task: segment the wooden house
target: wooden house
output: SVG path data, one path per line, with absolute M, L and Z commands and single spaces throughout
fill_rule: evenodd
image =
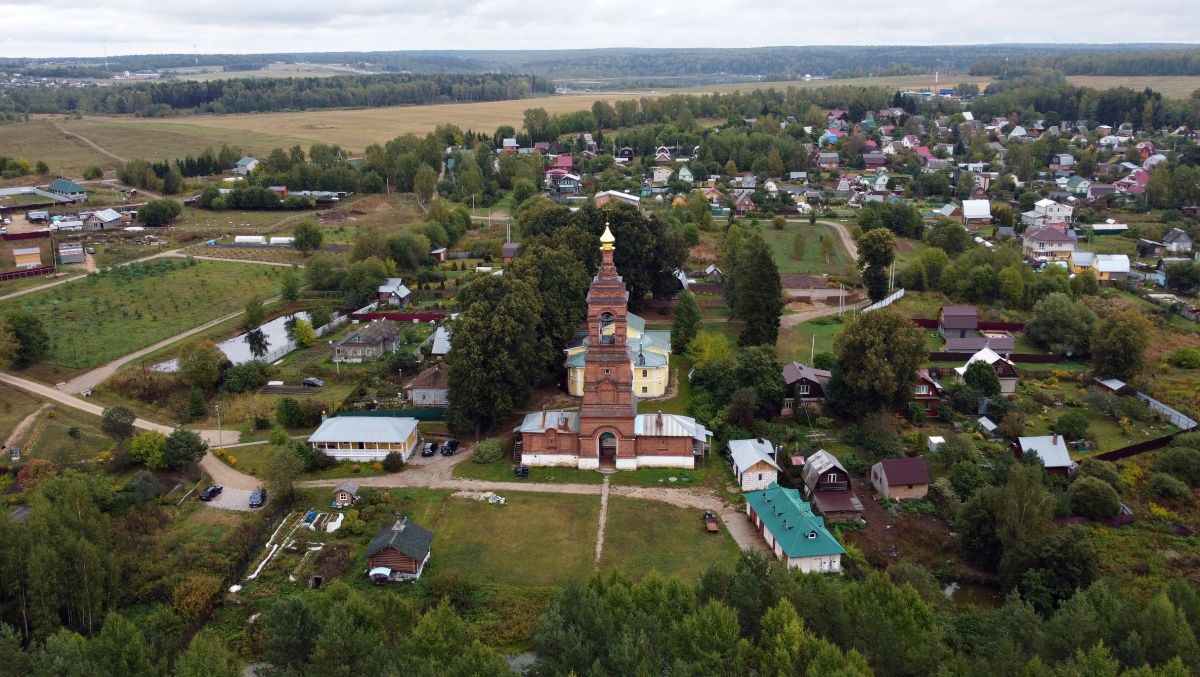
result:
M 811 501 L 825 518 L 831 521 L 839 521 L 859 518 L 863 509 L 861 503 L 854 493 L 848 472 L 832 454 L 822 449 L 813 454 L 807 459 L 801 474 L 805 498 Z
M 831 376 L 831 372 L 804 365 L 797 362 L 792 362 L 783 366 L 782 372 L 785 384 L 785 394 L 782 414 L 787 415 L 795 412 L 798 403 L 824 402 L 825 398 L 825 390 Z
M 871 481 L 876 491 L 884 498 L 895 500 L 916 500 L 924 498 L 927 494 L 930 482 L 930 478 L 926 462 L 921 458 L 903 458 L 901 459 L 886 459 L 873 465 L 871 472 Z
M 955 306 L 944 306 L 939 310 L 938 319 L 938 335 L 944 339 L 955 338 L 965 338 L 974 336 L 978 326 L 978 315 L 975 306 L 957 305 Z
M 940 385 L 930 374 L 927 369 L 918 370 L 912 401 L 917 402 L 925 412 L 927 416 L 932 417 L 937 415 L 942 389 Z
M 421 372 L 407 383 L 404 388 L 406 398 L 413 406 L 424 407 L 445 407 L 448 403 L 448 381 L 443 362 L 436 362 L 433 366 Z
M 763 490 L 778 480 L 778 475 L 781 470 L 774 456 L 774 449 L 770 441 L 759 438 L 734 440 L 728 441 L 728 448 L 735 475 L 742 491 Z
M 1021 437 L 1013 444 L 1014 455 L 1020 459 L 1031 453 L 1038 456 L 1047 472 L 1063 476 L 1070 474 L 1079 465 L 1071 459 L 1066 440 L 1057 434 L 1043 436 Z
M 386 320 L 375 320 L 362 329 L 352 332 L 344 338 L 334 343 L 332 349 L 332 358 L 333 362 L 359 363 L 378 360 L 382 356 L 395 352 L 400 342 L 400 331 L 394 324 Z
M 414 580 L 420 577 L 431 553 L 431 545 L 434 534 L 428 530 L 410 521 L 406 517 L 377 534 L 366 550 L 370 576 L 373 581 L 382 582 Z
M 356 503 L 359 497 L 359 485 L 352 480 L 347 479 L 340 483 L 334 490 L 332 504 L 336 508 L 344 508 L 352 506 Z

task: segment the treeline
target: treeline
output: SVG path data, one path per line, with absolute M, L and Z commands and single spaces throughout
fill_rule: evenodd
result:
M 204 81 L 159 81 L 103 87 L 99 86 L 58 90 L 39 88 L 21 88 L 8 91 L 13 111 L 23 113 L 70 113 L 131 114 L 150 118 L 187 113 L 240 113 L 356 107 L 367 107 L 517 99 L 552 90 L 548 81 L 530 76 L 502 74 L 382 74 L 337 76 L 326 78 L 247 78 Z
M 1199 118 L 1197 101 L 1164 99 L 1163 95 L 1148 88 L 1138 91 L 1123 86 L 1102 90 L 1072 85 L 1060 73 L 1043 71 L 1038 73 L 989 85 L 985 96 L 972 101 L 969 108 L 979 120 L 997 116 L 1003 117 L 1016 113 L 1024 123 L 1044 118 L 1048 120 L 1083 120 L 1115 126 L 1128 122 L 1145 129 L 1157 129 L 1165 126 L 1194 125 Z
M 1002 77 L 1020 76 L 1042 69 L 1054 69 L 1069 75 L 1143 76 L 1150 75 L 1200 75 L 1200 50 L 1194 49 L 1118 52 L 1111 51 L 1028 56 L 1010 60 L 999 57 L 983 59 L 971 64 L 969 71 L 971 75 Z

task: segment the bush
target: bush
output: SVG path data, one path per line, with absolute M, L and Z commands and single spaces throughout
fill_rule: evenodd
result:
M 1171 353 L 1167 358 L 1168 363 L 1176 367 L 1186 369 L 1195 369 L 1200 368 L 1200 350 L 1193 348 L 1181 348 Z
M 1087 415 L 1083 411 L 1075 410 L 1065 412 L 1061 415 L 1055 425 L 1056 432 L 1068 441 L 1083 440 L 1087 433 L 1090 422 Z
M 294 398 L 285 397 L 280 399 L 276 407 L 276 421 L 281 427 L 289 429 L 301 427 L 303 415 L 301 409 L 300 403 Z
M 398 452 L 389 452 L 385 458 L 382 465 L 383 470 L 392 473 L 400 471 L 404 466 L 404 460 L 402 455 Z
M 1081 463 L 1076 475 L 1077 479 L 1083 477 L 1094 477 L 1104 481 L 1120 494 L 1124 489 L 1124 483 L 1115 464 L 1097 459 L 1085 459 Z
M 1184 482 L 1166 473 L 1156 472 L 1151 474 L 1150 478 L 1146 487 L 1146 493 L 1148 497 L 1167 502 L 1176 502 L 1190 499 L 1192 495 L 1191 488 Z
M 475 463 L 485 464 L 495 462 L 501 460 L 505 454 L 505 446 L 500 438 L 493 437 L 484 440 L 478 443 L 475 447 L 472 459 Z
M 922 405 L 917 402 L 910 402 L 908 406 L 908 414 L 911 421 L 914 425 L 919 426 L 923 425 L 926 420 L 926 414 Z
M 1154 470 L 1159 473 L 1164 473 L 1172 476 L 1186 483 L 1189 487 L 1194 488 L 1200 485 L 1200 451 L 1191 448 L 1176 446 L 1167 450 L 1157 461 L 1154 465 Z
M 1120 499 L 1115 489 L 1105 481 L 1096 477 L 1082 477 L 1075 480 L 1067 491 L 1071 510 L 1073 514 L 1092 519 L 1110 517 L 1116 515 L 1120 509 Z

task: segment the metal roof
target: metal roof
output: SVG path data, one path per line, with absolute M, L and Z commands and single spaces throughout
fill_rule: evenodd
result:
M 782 471 L 774 459 L 773 454 L 773 447 L 770 441 L 762 439 L 741 439 L 728 441 L 728 446 L 735 468 L 740 472 L 745 470 L 760 462 L 765 462 L 778 471 Z
M 445 355 L 449 353 L 451 349 L 451 339 L 449 327 L 439 326 L 435 331 L 432 337 L 432 346 L 430 352 L 431 355 Z
M 1046 468 L 1071 468 L 1077 465 L 1071 458 L 1065 441 L 1060 435 L 1045 435 L 1047 436 L 1018 437 L 1018 444 L 1024 454 L 1034 453 L 1039 457 Z
M 711 432 L 693 418 L 687 416 L 672 414 L 656 414 L 641 414 L 636 417 L 634 431 L 636 436 L 663 437 L 690 437 L 698 441 L 705 441 L 712 436 Z M 657 419 L 661 416 L 661 422 Z
M 331 442 L 396 443 L 406 441 L 414 432 L 418 423 L 417 419 L 404 417 L 339 416 L 326 419 L 321 425 L 308 439 L 308 443 Z
M 777 483 L 772 483 L 766 490 L 746 492 L 744 498 L 763 522 L 783 551 L 789 558 L 844 554 L 845 550 L 825 527 L 824 519 L 814 514 L 809 504 L 800 499 L 798 490 L 781 488 Z
M 526 414 L 521 424 L 513 430 L 517 433 L 540 433 L 550 428 L 565 430 L 577 433 L 579 429 L 578 412 L 557 410 L 549 410 L 547 411 L 533 412 Z

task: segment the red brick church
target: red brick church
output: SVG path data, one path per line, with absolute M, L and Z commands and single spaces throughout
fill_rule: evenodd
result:
M 671 414 L 637 414 L 637 398 L 634 394 L 630 349 L 626 342 L 628 292 L 614 264 L 615 238 L 607 227 L 601 238 L 602 263 L 589 288 L 587 322 L 588 342 L 584 362 L 584 382 L 582 404 L 578 411 L 555 410 L 530 413 L 515 431 L 519 438 L 522 463 L 532 466 L 572 466 L 582 469 L 660 467 L 694 468 L 697 457 L 706 453 L 712 433 L 690 417 Z

